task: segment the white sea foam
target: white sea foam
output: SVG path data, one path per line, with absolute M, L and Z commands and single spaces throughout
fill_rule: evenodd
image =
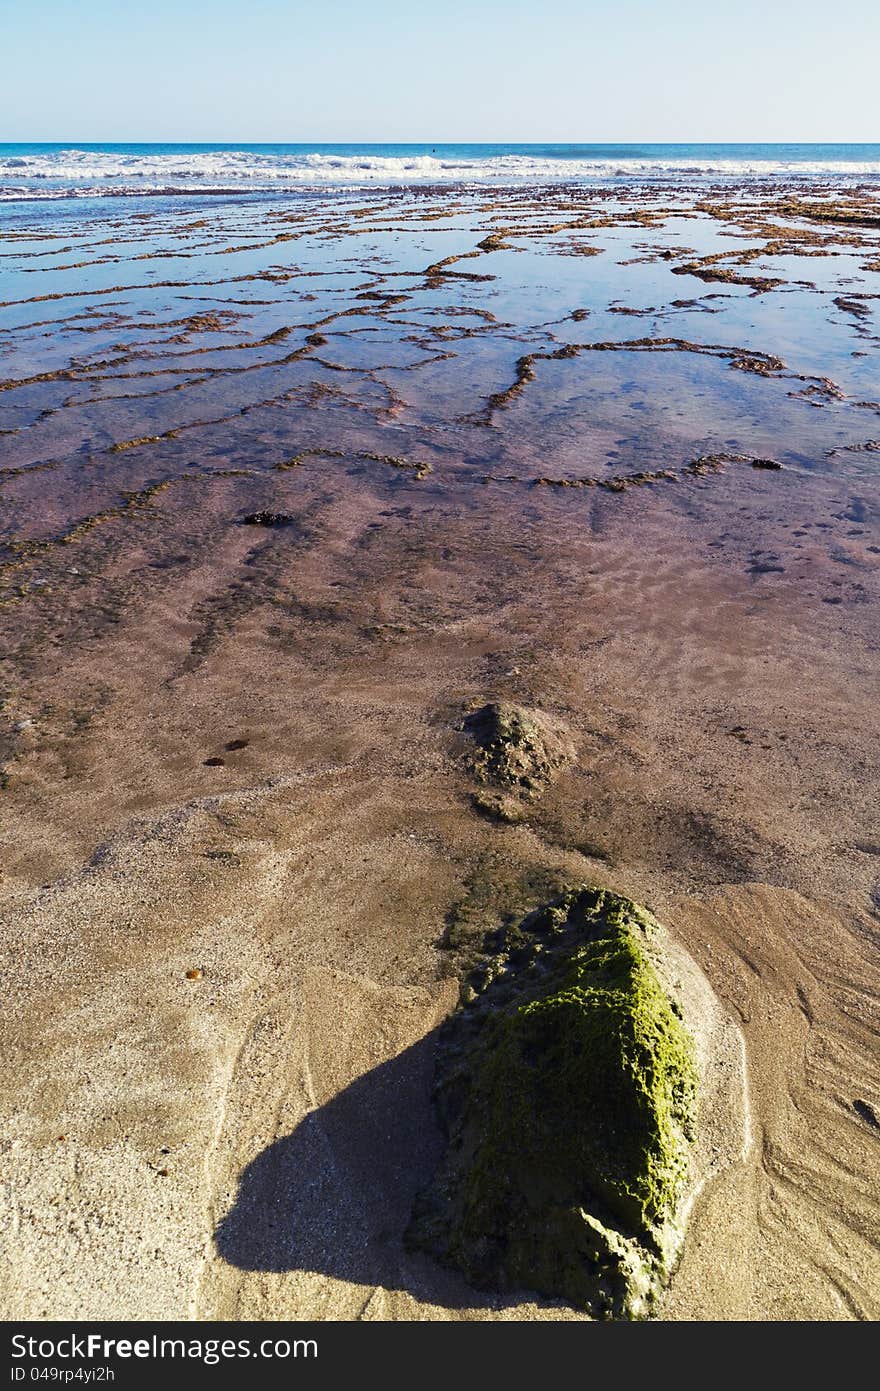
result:
M 99 152 L 73 148 L 30 154 L 0 155 L 0 199 L 141 195 L 159 192 L 255 191 L 294 188 L 397 186 L 472 183 L 484 185 L 528 186 L 563 182 L 688 181 L 747 179 L 880 179 L 880 159 L 864 160 L 669 157 L 573 158 L 549 157 L 518 153 L 480 156 L 412 154 L 263 153 L 251 151 Z

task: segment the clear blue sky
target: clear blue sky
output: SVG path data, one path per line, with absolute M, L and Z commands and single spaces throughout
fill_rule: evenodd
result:
M 880 140 L 880 3 L 876 0 L 670 0 L 436 0 L 142 0 L 0 0 L 0 141 L 417 141 Z

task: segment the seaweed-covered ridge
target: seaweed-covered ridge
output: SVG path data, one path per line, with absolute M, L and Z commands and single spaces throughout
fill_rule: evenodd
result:
M 693 1042 L 659 969 L 664 931 L 648 912 L 608 890 L 578 887 L 504 932 L 473 975 L 462 1006 L 446 1024 L 437 1063 L 436 1103 L 449 1142 L 433 1184 L 417 1200 L 408 1239 L 445 1263 L 457 1266 L 476 1287 L 531 1290 L 564 1299 L 597 1317 L 642 1317 L 650 1312 L 674 1265 L 682 1240 L 680 1214 L 695 1127 L 696 1069 Z

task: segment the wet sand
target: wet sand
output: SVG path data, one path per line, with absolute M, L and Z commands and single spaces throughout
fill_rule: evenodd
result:
M 0 898 L 4 984 L 4 1308 L 7 1318 L 577 1318 L 575 1311 L 530 1297 L 487 1297 L 402 1246 L 411 1203 L 441 1152 L 429 1096 L 434 1032 L 459 995 L 450 923 L 476 936 L 570 883 L 598 881 L 649 905 L 704 972 L 745 1047 L 751 1144 L 699 1194 L 683 1259 L 661 1310 L 666 1319 L 844 1319 L 878 1317 L 878 937 L 880 933 L 877 701 L 880 208 L 869 196 L 742 189 L 693 193 L 404 193 L 191 207 L 185 199 L 106 213 L 22 214 L 3 226 L 0 413 Z M 465 710 L 493 698 L 542 709 L 572 730 L 576 758 L 510 825 L 480 813 L 460 728 Z

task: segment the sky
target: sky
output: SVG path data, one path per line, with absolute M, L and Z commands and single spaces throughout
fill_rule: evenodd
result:
M 150 0 L 136 7 L 121 0 L 0 0 L 0 141 L 401 142 L 880 141 L 880 4 L 875 0 L 579 0 L 438 0 Z

